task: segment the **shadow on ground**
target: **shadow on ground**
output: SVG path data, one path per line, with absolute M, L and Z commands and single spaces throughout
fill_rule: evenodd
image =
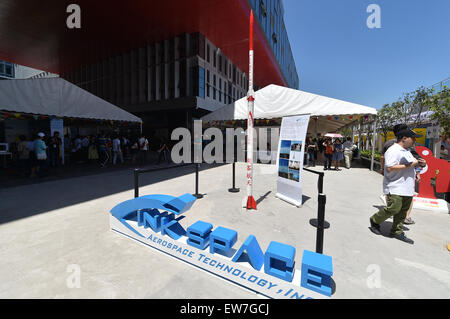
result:
M 0 224 L 6 223 L 62 208 L 93 200 L 114 194 L 126 191 L 130 191 L 130 199 L 132 199 L 134 187 L 134 167 L 123 167 L 110 170 L 96 170 L 90 174 L 78 175 L 73 176 L 69 173 L 60 178 L 54 177 L 48 180 L 42 180 L 38 183 L 12 186 L 7 188 L 4 187 L 0 188 L 0 197 L 2 200 L 0 206 Z M 139 179 L 139 187 L 150 185 L 189 174 L 193 174 L 192 185 L 187 185 L 186 192 L 195 193 L 195 165 L 191 164 L 183 164 L 174 166 L 156 167 L 151 172 L 140 174 Z M 201 172 L 205 170 L 227 164 L 201 164 L 199 172 L 199 185 L 200 191 L 202 181 Z M 46 188 L 46 192 L 43 197 L 41 191 L 37 194 L 34 190 L 41 187 Z M 231 182 L 231 172 L 230 174 L 230 184 Z

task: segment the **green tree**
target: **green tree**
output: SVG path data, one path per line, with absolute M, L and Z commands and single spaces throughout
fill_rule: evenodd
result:
M 377 118 L 377 127 L 379 131 L 381 131 L 382 135 L 387 142 L 388 137 L 387 136 L 388 132 L 392 130 L 397 120 L 398 113 L 396 109 L 388 104 L 386 104 L 378 111 Z
M 394 113 L 402 123 L 405 123 L 409 126 L 414 128 L 419 126 L 425 122 L 426 118 L 424 113 L 428 108 L 429 100 L 432 95 L 433 90 L 422 86 L 413 92 L 405 93 L 402 98 L 392 104 L 393 110 L 394 108 Z
M 347 127 L 343 129 L 342 128 L 341 132 L 345 139 L 348 137 L 352 137 L 352 129 L 349 127 Z
M 432 95 L 433 89 L 429 88 L 426 88 L 422 86 L 417 89 L 413 94 L 412 105 L 412 112 L 415 116 L 411 120 L 410 126 L 417 127 L 424 123 L 426 117 L 424 113 L 428 108 L 429 100 Z
M 443 131 L 442 133 L 446 136 L 450 136 L 450 89 L 445 86 L 441 91 L 436 93 L 432 95 L 427 99 L 426 104 L 433 113 L 431 116 L 431 119 L 437 121 Z

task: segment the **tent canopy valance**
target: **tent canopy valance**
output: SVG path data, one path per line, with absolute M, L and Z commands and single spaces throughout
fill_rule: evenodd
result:
M 23 113 L 44 115 L 60 117 L 68 117 L 90 119 L 136 122 L 143 123 L 140 118 L 96 96 L 61 78 L 43 78 L 39 79 L 9 80 L 0 81 L 0 110 Z
M 254 119 L 269 119 L 306 114 L 311 114 L 311 121 L 315 121 L 315 125 L 310 125 L 310 130 L 317 130 L 317 132 L 333 132 L 346 125 L 357 120 L 358 116 L 376 115 L 378 111 L 374 108 L 340 100 L 306 92 L 274 85 L 270 85 L 259 90 L 255 94 L 255 98 Z M 244 120 L 247 119 L 247 97 L 244 97 L 231 104 L 225 106 L 201 118 L 204 121 Z

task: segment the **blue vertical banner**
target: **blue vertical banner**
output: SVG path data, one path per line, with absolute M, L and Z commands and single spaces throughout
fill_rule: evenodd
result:
M 302 115 L 300 116 L 283 117 L 281 126 L 277 162 L 277 197 L 290 203 L 298 207 L 302 206 L 302 179 L 303 161 L 305 149 L 305 141 L 310 115 Z

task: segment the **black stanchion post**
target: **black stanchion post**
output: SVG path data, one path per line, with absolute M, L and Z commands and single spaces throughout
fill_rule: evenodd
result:
M 203 197 L 203 195 L 198 193 L 199 176 L 199 168 L 200 164 L 198 163 L 195 165 L 196 169 L 196 177 L 195 190 L 195 194 L 192 195 L 194 196 L 198 199 L 204 198 Z
M 135 198 L 139 197 L 139 185 L 138 181 L 139 175 L 139 169 L 135 169 L 134 172 L 134 184 Z
M 322 194 L 323 194 L 323 181 L 324 173 L 322 172 L 313 172 L 315 173 L 319 175 L 318 184 L 318 189 L 319 195 Z M 317 228 L 318 226 L 318 219 L 317 219 L 313 218 L 315 219 L 310 219 L 310 224 L 315 227 Z M 326 221 L 324 219 L 323 224 L 323 228 L 326 229 L 330 227 L 330 224 Z M 320 210 L 320 206 L 319 206 L 318 210 Z M 310 171 L 312 172 L 314 171 Z M 323 196 L 325 196 L 324 194 Z M 318 203 L 320 204 L 320 202 Z
M 325 173 L 321 172 L 319 174 L 318 186 L 318 190 L 319 194 L 322 194 L 323 192 L 323 180 L 324 174 Z
M 235 187 L 235 162 L 233 162 L 232 165 L 232 188 L 228 189 L 229 192 L 236 193 L 240 191 L 240 189 Z
M 322 254 L 323 252 L 323 247 L 324 229 L 325 217 L 325 213 L 326 195 L 321 193 L 318 196 L 318 214 L 317 225 L 316 246 L 316 252 Z

